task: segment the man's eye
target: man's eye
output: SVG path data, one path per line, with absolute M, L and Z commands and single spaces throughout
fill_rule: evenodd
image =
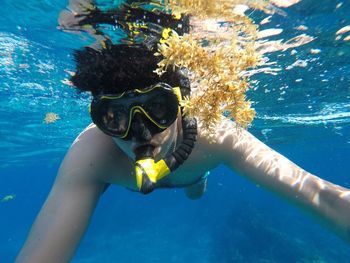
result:
M 164 103 L 160 103 L 154 102 L 150 105 L 149 109 L 151 110 L 152 114 L 156 116 L 158 118 L 162 118 L 166 113 L 167 109 L 165 104 Z

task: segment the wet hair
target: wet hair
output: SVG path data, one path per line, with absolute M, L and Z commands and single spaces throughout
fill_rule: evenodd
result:
M 141 45 L 134 45 L 121 44 L 117 45 L 113 45 L 105 49 L 98 50 L 88 47 L 74 52 L 74 58 L 76 62 L 76 74 L 70 78 L 75 87 L 81 91 L 90 91 L 93 96 L 101 94 L 114 94 L 123 92 L 128 90 L 144 88 L 159 82 L 165 82 L 172 86 L 178 86 L 189 89 L 189 81 L 182 70 L 176 69 L 170 69 L 160 77 L 154 72 L 161 57 L 154 56 L 154 52 Z

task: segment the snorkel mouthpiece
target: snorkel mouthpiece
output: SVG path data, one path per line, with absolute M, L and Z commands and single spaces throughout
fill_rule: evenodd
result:
M 165 163 L 164 160 L 161 160 L 156 163 L 155 163 L 154 159 L 150 158 L 146 158 L 148 159 L 137 160 L 135 165 L 135 169 L 137 184 L 138 189 L 144 194 L 147 194 L 153 191 L 155 187 L 157 181 L 165 176 L 171 172 Z
M 170 173 L 170 170 L 163 159 L 157 162 L 154 161 L 153 154 L 154 146 L 142 146 L 135 150 L 136 157 L 135 168 L 135 172 L 136 176 L 137 186 L 140 192 L 144 194 L 147 194 L 153 191 L 155 187 L 157 181 L 165 176 Z

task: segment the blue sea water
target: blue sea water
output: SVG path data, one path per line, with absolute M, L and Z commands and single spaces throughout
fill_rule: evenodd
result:
M 181 189 L 159 191 L 145 196 L 114 186 L 104 194 L 95 212 L 89 228 L 72 262 L 76 263 L 99 262 L 234 262 L 350 262 L 350 248 L 346 243 L 324 228 L 312 217 L 283 200 L 221 166 L 210 173 L 207 194 L 197 202 L 188 200 Z M 56 172 L 65 153 L 79 132 L 91 122 L 88 113 L 89 96 L 78 93 L 62 82 L 74 68 L 71 53 L 73 48 L 81 47 L 81 37 L 56 30 L 58 13 L 67 5 L 67 0 L 1 0 L 0 30 L 0 200 L 10 195 L 15 198 L 0 203 L 0 263 L 12 262 L 24 241 L 34 219 L 45 199 L 55 178 Z M 270 146 L 313 174 L 346 187 L 350 187 L 349 171 L 350 167 L 350 42 L 335 39 L 337 30 L 350 24 L 350 5 L 349 1 L 313 0 L 303 0 L 294 6 L 283 10 L 287 15 L 274 15 L 269 23 L 261 28 L 283 28 L 282 38 L 289 39 L 301 33 L 294 29 L 302 24 L 308 28 L 304 32 L 317 38 L 307 45 L 270 55 L 271 61 L 276 61 L 283 70 L 276 76 L 259 75 L 255 77 L 258 83 L 249 95 L 257 112 L 257 117 L 249 131 Z M 61 118 L 54 123 L 46 124 L 44 119 L 47 112 L 56 112 Z M 308 65 L 285 70 L 297 60 L 305 60 Z M 266 15 L 254 10 L 252 14 L 257 20 Z M 311 54 L 310 49 L 319 49 L 321 53 Z

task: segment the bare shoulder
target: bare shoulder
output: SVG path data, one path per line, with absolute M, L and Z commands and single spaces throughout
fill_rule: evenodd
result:
M 61 165 L 59 173 L 62 174 L 70 174 L 73 170 L 76 174 L 105 183 L 110 183 L 112 181 L 117 184 L 122 184 L 123 179 L 122 177 L 129 173 L 129 160 L 121 150 L 116 146 L 111 137 L 106 135 L 98 129 L 95 125 L 91 124 L 75 139 L 67 153 Z M 121 176 L 116 176 L 115 170 L 119 172 Z
M 267 157 L 274 158 L 275 152 L 269 147 L 258 139 L 247 130 L 235 124 L 235 122 L 223 117 L 217 125 L 214 134 L 211 134 L 211 139 L 206 138 L 200 128 L 200 144 L 203 151 L 210 152 L 215 156 L 216 161 L 227 166 L 233 170 L 241 174 L 248 172 L 247 170 L 255 169 L 261 162 L 258 160 L 266 159 Z M 277 155 L 281 158 L 283 156 Z
M 203 175 L 208 171 L 216 167 L 221 164 L 226 164 L 228 158 L 239 158 L 240 155 L 240 151 L 235 149 L 234 147 L 241 138 L 247 135 L 248 132 L 237 127 L 233 121 L 223 118 L 216 128 L 215 133 L 209 136 L 204 133 L 200 121 L 198 124 L 198 137 L 197 142 L 189 158 L 176 173 L 187 174 L 182 176 L 187 178 L 191 177 L 188 173 L 195 173 Z
M 199 123 L 199 139 L 200 147 L 204 150 L 209 151 L 213 153 L 221 158 L 225 158 L 229 154 L 239 154 L 239 146 L 243 141 L 247 141 L 250 137 L 255 137 L 246 130 L 238 126 L 232 121 L 224 117 L 222 117 L 221 121 L 217 124 L 215 129 L 214 134 L 207 135 L 203 132 L 201 123 Z

